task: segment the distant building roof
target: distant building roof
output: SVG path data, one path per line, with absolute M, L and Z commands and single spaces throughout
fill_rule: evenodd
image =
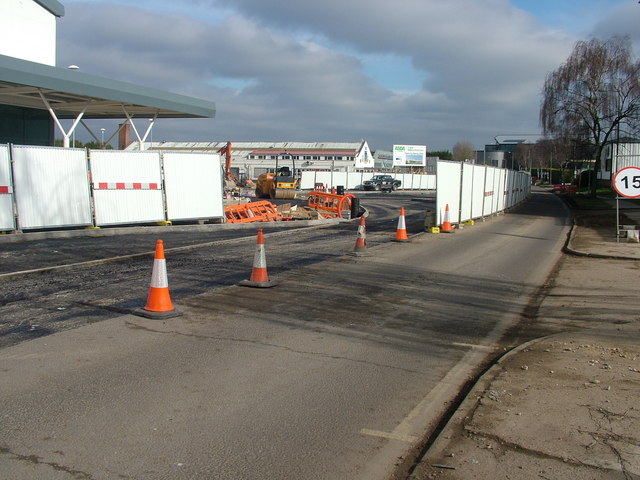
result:
M 533 144 L 542 138 L 543 138 L 541 134 L 514 134 L 512 135 L 497 135 L 495 138 L 496 143 L 501 144 L 516 144 L 520 143 Z
M 318 149 L 286 149 L 284 150 L 276 148 L 272 148 L 270 149 L 263 149 L 250 151 L 250 155 L 271 155 L 275 154 L 292 155 L 301 155 L 305 156 L 312 155 L 334 155 L 357 154 L 357 149 L 330 150 Z
M 206 118 L 215 116 L 215 104 L 212 102 L 176 94 L 130 83 L 108 79 L 72 70 L 27 61 L 7 56 L 0 55 L 0 104 L 44 110 L 46 106 L 40 96 L 40 92 L 44 95 L 59 118 L 75 118 L 87 106 L 83 119 L 107 118 L 125 118 L 123 106 L 131 116 L 156 116 L 160 118 Z
M 285 152 L 295 155 L 313 155 L 313 152 L 323 155 L 344 155 L 348 153 L 358 153 L 362 147 L 364 142 L 232 142 L 232 150 L 234 154 L 242 152 L 245 155 L 253 154 L 268 155 Z M 214 142 L 154 142 L 151 147 L 155 150 L 204 151 L 216 151 L 226 146 L 227 141 L 218 141 Z M 136 149 L 137 145 L 133 144 L 128 148 Z

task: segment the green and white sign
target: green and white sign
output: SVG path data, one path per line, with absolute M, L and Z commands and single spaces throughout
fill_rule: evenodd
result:
M 422 145 L 394 145 L 393 150 L 393 166 L 407 166 L 411 167 L 418 166 L 426 166 L 426 146 Z

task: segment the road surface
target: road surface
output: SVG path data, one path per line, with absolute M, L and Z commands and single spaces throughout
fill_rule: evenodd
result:
M 537 194 L 519 210 L 449 235 L 420 235 L 407 244 L 378 241 L 363 258 L 348 255 L 355 241 L 353 225 L 317 230 L 326 250 L 313 243 L 309 261 L 286 262 L 304 250 L 310 237 L 292 232 L 267 239 L 267 257 L 280 284 L 273 289 L 251 289 L 228 284 L 205 288 L 190 286 L 208 283 L 203 272 L 170 274 L 180 287 L 175 294 L 184 316 L 164 321 L 117 314 L 88 325 L 0 349 L 0 401 L 3 406 L 0 430 L 0 477 L 34 479 L 170 479 L 252 478 L 387 479 L 414 447 L 418 449 L 456 394 L 487 360 L 516 340 L 502 335 L 518 322 L 533 293 L 544 281 L 558 257 L 567 226 L 565 207 L 551 195 Z M 181 265 L 199 265 L 205 260 L 199 253 L 192 259 L 171 259 Z M 91 300 L 112 305 L 116 298 Z M 118 285 L 121 273 L 114 273 L 111 282 Z M 247 277 L 236 272 L 224 278 Z

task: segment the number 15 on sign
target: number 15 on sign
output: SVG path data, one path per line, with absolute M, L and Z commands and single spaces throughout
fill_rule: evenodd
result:
M 626 167 L 616 172 L 613 182 L 613 185 L 617 193 L 621 196 L 629 198 L 636 198 L 640 197 L 640 167 Z

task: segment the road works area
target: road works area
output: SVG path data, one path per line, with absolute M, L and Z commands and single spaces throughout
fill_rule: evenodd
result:
M 567 271 L 568 261 L 595 261 L 561 254 L 570 225 L 564 205 L 552 194 L 538 192 L 518 210 L 448 234 L 412 234 L 408 243 L 382 242 L 379 237 L 394 234 L 377 231 L 363 256 L 350 255 L 356 240 L 355 224 L 320 230 L 324 249 L 309 262 L 303 255 L 310 234 L 266 236 L 266 256 L 279 286 L 260 290 L 219 283 L 206 291 L 194 288 L 189 268 L 212 260 L 204 253 L 181 259 L 177 277 L 168 258 L 170 286 L 183 316 L 167 320 L 153 320 L 116 312 L 104 318 L 99 312 L 121 301 L 108 295 L 74 311 L 79 315 L 96 314 L 101 321 L 1 348 L 0 478 L 30 479 L 285 478 L 352 479 L 425 478 L 487 478 L 494 452 L 512 445 L 478 421 L 476 432 L 455 419 L 439 432 L 445 420 L 468 406 L 516 397 L 515 392 L 537 391 L 532 382 L 521 388 L 473 389 L 460 409 L 458 401 L 486 371 L 495 373 L 495 361 L 530 341 L 561 332 L 575 332 L 603 321 L 623 330 L 628 339 L 638 335 L 637 301 L 624 290 L 620 298 L 629 302 L 628 316 L 583 313 L 594 307 L 587 298 L 612 287 L 585 283 L 589 262 Z M 521 463 L 514 478 L 562 478 L 533 463 Z M 73 292 L 49 293 L 38 309 L 54 309 Z M 114 269 L 100 273 L 115 283 L 130 284 L 125 272 Z M 511 370 L 518 375 L 537 372 L 536 358 Z M 224 268 L 221 260 L 196 274 L 201 280 Z M 570 270 L 565 293 L 549 295 Z M 560 355 L 559 345 L 549 344 L 540 353 Z M 528 421 L 540 410 L 519 410 Z M 524 438 L 532 428 L 514 423 Z M 223 278 L 247 277 L 248 268 Z M 545 369 L 561 372 L 559 366 L 548 364 Z M 617 361 L 606 362 L 619 373 Z M 631 389 L 635 377 L 624 377 Z M 620 468 L 603 474 L 620 475 Z M 606 411 L 621 413 L 610 404 Z M 526 452 L 534 460 L 541 454 Z

